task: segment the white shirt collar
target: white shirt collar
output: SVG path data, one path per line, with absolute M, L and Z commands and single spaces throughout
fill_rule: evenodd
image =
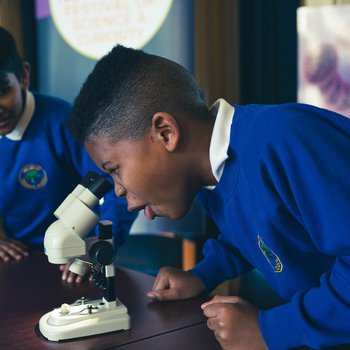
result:
M 231 125 L 234 113 L 234 107 L 229 104 L 223 99 L 219 99 L 214 103 L 210 109 L 210 113 L 216 114 L 216 118 L 211 139 L 209 153 L 211 167 L 213 174 L 217 181 L 219 181 L 223 172 L 225 162 L 228 157 L 227 152 L 229 145 L 230 141 L 230 137 Z M 216 186 L 207 186 L 204 188 L 210 189 L 214 189 Z
M 35 105 L 35 100 L 33 95 L 30 91 L 26 90 L 26 103 L 21 117 L 14 129 L 9 133 L 3 136 L 13 141 L 18 141 L 22 140 L 24 134 L 31 120 L 34 113 Z M 0 138 L 2 137 L 1 135 Z

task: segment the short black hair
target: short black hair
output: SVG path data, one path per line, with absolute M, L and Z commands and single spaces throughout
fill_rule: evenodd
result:
M 15 75 L 20 82 L 23 72 L 23 61 L 20 55 L 19 55 L 14 37 L 5 29 L 2 27 L 0 27 L 0 86 L 4 84 L 4 80 L 7 82 L 7 75 L 10 73 L 16 74 Z
M 201 96 L 200 90 L 193 76 L 182 66 L 170 60 L 154 55 L 148 54 L 143 51 L 125 47 L 121 45 L 117 45 L 97 63 L 87 78 L 74 102 L 72 111 L 69 117 L 68 125 L 72 134 L 79 143 L 83 144 L 90 138 L 104 137 L 111 142 L 121 139 L 137 140 L 142 138 L 151 125 L 151 118 L 157 112 L 169 112 L 175 117 L 182 115 L 190 117 L 206 114 L 207 107 Z

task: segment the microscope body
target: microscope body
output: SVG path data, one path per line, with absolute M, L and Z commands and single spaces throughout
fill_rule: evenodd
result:
M 96 300 L 89 300 L 83 297 L 71 304 L 63 303 L 60 308 L 56 308 L 42 316 L 39 323 L 39 328 L 42 334 L 49 340 L 56 341 L 98 334 L 130 328 L 130 318 L 126 307 L 116 298 L 115 287 L 114 246 L 111 221 L 99 221 L 99 217 L 93 210 L 105 193 L 111 189 L 112 185 L 100 175 L 90 171 L 82 181 L 64 200 L 54 213 L 58 220 L 52 223 L 45 233 L 44 243 L 45 253 L 48 257 L 49 262 L 56 264 L 62 264 L 71 263 L 70 270 L 83 276 L 89 268 L 94 268 L 95 282 L 103 291 L 103 298 Z M 98 223 L 99 223 L 99 237 L 86 237 Z
M 98 204 L 104 193 L 110 189 L 111 184 L 101 176 L 94 173 L 90 172 L 64 200 L 54 213 L 58 220 L 52 223 L 47 230 L 45 234 L 44 241 L 45 253 L 48 257 L 49 262 L 56 264 L 64 264 L 70 262 L 76 257 L 87 255 L 85 238 L 97 224 L 99 220 L 98 216 L 92 209 Z

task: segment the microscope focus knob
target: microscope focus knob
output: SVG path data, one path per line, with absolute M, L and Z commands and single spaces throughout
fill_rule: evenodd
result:
M 89 255 L 91 259 L 91 260 L 105 266 L 110 265 L 114 260 L 114 249 L 112 244 L 106 241 L 97 241 L 90 249 Z

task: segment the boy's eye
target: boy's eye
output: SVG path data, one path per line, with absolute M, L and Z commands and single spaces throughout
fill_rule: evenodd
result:
M 108 169 L 107 172 L 108 174 L 113 175 L 111 174 L 118 175 L 119 173 L 119 168 L 117 167 L 118 168 Z

